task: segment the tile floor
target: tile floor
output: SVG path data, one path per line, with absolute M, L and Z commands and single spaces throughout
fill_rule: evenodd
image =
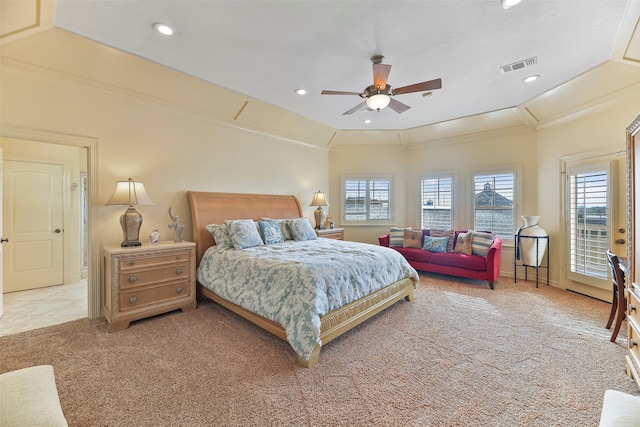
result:
M 4 313 L 0 320 L 0 337 L 25 331 L 58 324 L 86 317 L 88 312 L 88 302 L 87 279 L 76 283 L 3 294 L 3 303 Z

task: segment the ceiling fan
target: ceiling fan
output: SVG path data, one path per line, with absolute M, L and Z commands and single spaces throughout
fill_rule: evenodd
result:
M 367 87 L 361 92 L 352 92 L 325 90 L 320 93 L 323 95 L 356 95 L 367 99 L 344 113 L 342 115 L 349 115 L 365 107 L 365 106 L 373 110 L 379 111 L 387 106 L 398 113 L 402 113 L 411 107 L 392 98 L 396 95 L 440 89 L 442 85 L 440 78 L 393 89 L 387 82 L 391 67 L 389 64 L 382 64 L 383 55 L 375 55 L 370 58 L 373 64 L 373 73 L 374 81 L 373 85 Z

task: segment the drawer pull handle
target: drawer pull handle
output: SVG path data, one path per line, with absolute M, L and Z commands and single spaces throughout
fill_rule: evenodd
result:
M 176 259 L 180 260 L 182 258 L 181 255 L 177 255 L 176 258 Z
M 137 277 L 135 276 L 130 276 L 129 278 L 129 282 L 132 283 L 133 283 L 137 281 Z
M 631 313 L 636 310 L 636 307 L 631 304 L 629 304 L 629 313 Z
M 137 300 L 137 298 L 135 297 L 131 297 L 129 300 L 130 303 L 135 303 Z
M 177 287 L 179 288 L 176 288 L 176 293 L 180 293 L 182 292 L 182 288 L 181 287 Z
M 135 261 L 130 261 L 129 264 L 130 266 L 134 266 L 135 265 Z
M 176 275 L 178 275 L 182 274 L 183 270 L 181 269 L 176 269 Z
M 630 348 L 636 347 L 637 346 L 637 342 L 635 340 L 631 339 L 630 342 Z

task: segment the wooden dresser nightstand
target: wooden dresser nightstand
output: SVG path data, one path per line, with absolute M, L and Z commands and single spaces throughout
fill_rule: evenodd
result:
M 107 246 L 103 248 L 103 314 L 109 324 L 109 332 L 116 332 L 127 328 L 132 321 L 179 309 L 185 312 L 194 310 L 196 306 L 196 295 L 195 242 L 160 242 L 152 245 L 124 248 L 117 246 Z
M 342 228 L 336 228 L 332 229 L 315 229 L 315 231 L 318 237 L 339 240 L 344 240 L 344 229 Z

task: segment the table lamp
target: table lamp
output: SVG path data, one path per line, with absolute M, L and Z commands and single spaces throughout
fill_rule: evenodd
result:
M 135 182 L 130 178 L 126 181 L 118 181 L 115 189 L 111 197 L 105 205 L 128 205 L 128 209 L 121 215 L 120 222 L 123 232 L 123 240 L 120 246 L 124 247 L 141 246 L 139 239 L 139 232 L 143 220 L 142 215 L 132 206 L 139 205 L 152 205 L 154 204 L 146 193 L 142 182 Z
M 313 199 L 309 206 L 317 206 L 318 208 L 314 211 L 314 215 L 316 224 L 316 229 L 325 229 L 324 222 L 326 218 L 326 213 L 323 211 L 322 206 L 328 206 L 328 205 L 324 192 L 319 191 L 314 194 Z

